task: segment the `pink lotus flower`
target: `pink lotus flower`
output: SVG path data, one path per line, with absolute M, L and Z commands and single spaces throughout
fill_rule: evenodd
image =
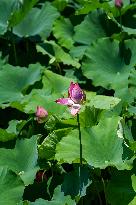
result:
M 123 1 L 121 0 L 115 0 L 115 5 L 117 8 L 121 8 L 123 5 Z
M 74 83 L 72 81 L 68 90 L 68 98 L 60 98 L 56 100 L 56 103 L 64 105 L 67 105 L 70 109 L 70 111 L 72 115 L 76 115 L 79 111 L 81 107 L 81 104 L 85 101 L 86 97 L 86 96 L 83 90 L 79 87 L 78 83 Z
M 42 107 L 41 106 L 37 106 L 37 109 L 35 115 L 36 115 L 36 119 L 38 123 L 42 123 L 46 120 L 48 116 L 48 112 Z

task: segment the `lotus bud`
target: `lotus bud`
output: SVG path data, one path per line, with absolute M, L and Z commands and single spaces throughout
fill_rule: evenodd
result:
M 117 8 L 121 8 L 123 5 L 123 1 L 121 0 L 115 0 L 115 5 Z
M 37 109 L 35 115 L 36 115 L 36 119 L 38 123 L 42 123 L 46 120 L 48 116 L 48 112 L 42 107 L 41 106 L 37 106 Z

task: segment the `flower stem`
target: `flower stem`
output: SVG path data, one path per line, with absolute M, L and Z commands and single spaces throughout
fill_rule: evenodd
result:
M 17 56 L 16 47 L 15 43 L 13 41 L 13 50 L 14 54 L 15 64 L 16 66 L 18 63 Z
M 104 190 L 105 201 L 105 205 L 107 205 L 106 193 L 106 189 L 104 179 L 102 177 L 102 181 Z
M 77 112 L 77 120 L 79 133 L 79 137 L 80 149 L 80 159 L 79 172 L 79 179 L 80 193 L 80 198 L 81 196 L 82 187 L 81 184 L 81 175 L 82 161 L 82 146 L 81 133 L 80 124 L 79 115 Z

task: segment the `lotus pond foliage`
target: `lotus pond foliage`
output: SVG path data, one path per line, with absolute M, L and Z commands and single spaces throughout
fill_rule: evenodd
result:
M 136 205 L 136 17 L 136 0 L 24 0 L 0 0 L 0 119 L 0 205 L 127 205 Z

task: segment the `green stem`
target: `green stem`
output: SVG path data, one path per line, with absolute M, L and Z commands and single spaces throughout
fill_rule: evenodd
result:
M 77 119 L 78 125 L 79 135 L 80 149 L 80 164 L 82 167 L 82 143 L 81 134 L 80 123 L 79 118 L 79 114 L 77 114 Z
M 103 187 L 105 198 L 105 205 L 107 205 L 106 193 L 106 189 L 104 179 L 102 178 Z
M 81 132 L 80 125 L 79 114 L 77 114 L 77 120 L 79 133 L 79 137 L 80 149 L 80 159 L 79 172 L 79 179 L 80 193 L 80 198 L 81 196 L 82 187 L 81 184 L 81 175 L 82 161 L 82 145 Z M 82 203 L 80 204 L 83 204 L 83 199 L 82 201 L 81 199 Z
M 14 42 L 13 43 L 13 48 L 14 54 L 15 62 L 16 66 L 18 63 L 16 50 L 16 46 Z

